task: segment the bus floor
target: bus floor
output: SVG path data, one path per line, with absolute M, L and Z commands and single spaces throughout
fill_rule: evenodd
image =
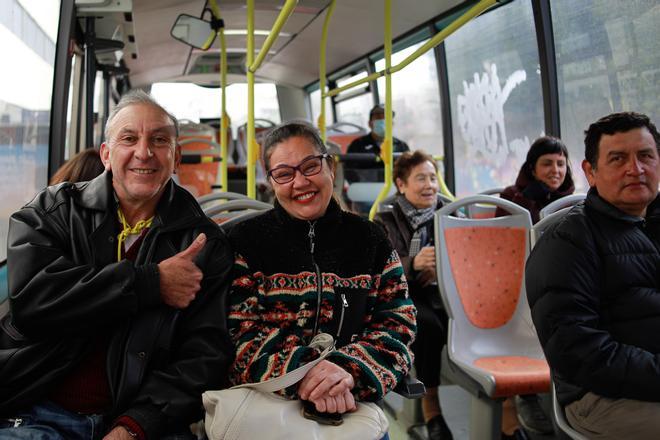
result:
M 456 385 L 444 385 L 440 387 L 439 393 L 441 401 L 441 405 L 444 417 L 452 432 L 454 440 L 469 440 L 470 395 L 464 390 Z M 385 411 L 390 423 L 389 434 L 391 440 L 426 440 L 426 431 L 424 427 L 418 427 L 414 430 L 416 435 L 410 435 L 406 433 L 407 426 L 396 420 L 390 411 Z M 386 398 L 386 404 L 396 412 L 402 410 L 404 403 L 404 398 L 394 393 L 390 393 Z M 554 440 L 560 438 L 553 435 L 541 435 L 532 433 L 528 433 L 529 440 Z M 543 400 L 542 404 L 547 414 L 550 414 L 551 406 L 549 395 L 548 398 Z

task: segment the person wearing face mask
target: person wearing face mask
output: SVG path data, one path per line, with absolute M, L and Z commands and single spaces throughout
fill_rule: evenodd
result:
M 400 259 L 379 227 L 365 219 L 342 210 L 333 197 L 335 163 L 315 128 L 305 123 L 289 122 L 271 130 L 263 143 L 263 162 L 275 195 L 274 209 L 238 224 L 230 232 L 229 239 L 235 246 L 234 279 L 229 298 L 229 331 L 236 348 L 234 362 L 230 368 L 229 379 L 233 385 L 258 382 L 281 376 L 318 357 L 319 351 L 309 344 L 320 332 L 329 334 L 336 340 L 336 350 L 310 370 L 298 385 L 284 390 L 286 396 L 311 402 L 318 412 L 342 414 L 356 409 L 355 401 L 380 399 L 406 375 L 412 363 L 411 345 L 416 333 L 415 307 L 410 299 Z
M 393 178 L 398 191 L 392 211 L 379 212 L 374 220 L 383 226 L 395 249 L 400 255 L 412 299 L 418 312 L 417 316 L 418 330 L 417 337 L 412 346 L 415 357 L 415 367 L 417 378 L 425 384 L 427 391 L 422 400 L 422 412 L 428 431 L 428 440 L 442 440 L 453 439 L 452 434 L 443 417 L 438 394 L 442 348 L 446 341 L 447 315 L 439 295 L 435 265 L 435 253 L 433 245 L 433 224 L 434 212 L 443 205 L 438 195 L 437 165 L 431 156 L 419 150 L 413 153 L 407 152 L 401 155 L 394 164 Z
M 500 197 L 511 201 L 525 208 L 530 212 L 533 224 L 538 222 L 540 210 L 555 200 L 573 193 L 575 188 L 569 164 L 568 150 L 560 139 L 548 136 L 544 136 L 535 140 L 527 154 L 526 160 L 521 169 L 514 185 L 505 188 Z M 499 207 L 495 216 L 504 216 L 509 214 Z
M 369 127 L 371 131 L 366 135 L 356 139 L 347 147 L 347 154 L 358 153 L 370 153 L 374 155 L 374 162 L 354 161 L 347 161 L 344 166 L 345 172 L 345 179 L 350 182 L 358 182 L 362 181 L 371 182 L 382 182 L 384 179 L 384 170 L 382 161 L 375 158 L 380 157 L 381 148 L 380 148 L 385 136 L 385 110 L 382 104 L 378 104 L 371 109 L 369 115 Z M 393 138 L 393 152 L 405 152 L 410 150 L 406 143 L 396 138 Z M 394 118 L 394 111 L 392 115 Z

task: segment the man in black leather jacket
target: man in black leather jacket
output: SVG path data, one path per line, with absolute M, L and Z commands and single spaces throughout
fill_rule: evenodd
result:
M 181 159 L 176 119 L 144 92 L 132 92 L 125 96 L 109 116 L 101 157 L 107 171 L 90 182 L 60 184 L 47 188 L 11 217 L 8 242 L 8 270 L 10 313 L 2 319 L 0 333 L 0 438 L 35 438 L 28 435 L 45 435 L 49 439 L 149 439 L 184 433 L 202 414 L 201 392 L 222 386 L 233 351 L 226 329 L 225 303 L 232 255 L 224 235 L 203 213 L 192 196 L 170 179 Z
M 645 115 L 627 112 L 609 115 L 592 124 L 586 132 L 583 168 L 591 188 L 584 203 L 575 207 L 562 219 L 546 231 L 531 253 L 526 266 L 526 287 L 533 318 L 545 354 L 552 370 L 560 403 L 565 406 L 567 418 L 574 428 L 588 437 L 600 439 L 656 438 L 660 432 L 660 201 L 658 195 L 660 133 Z

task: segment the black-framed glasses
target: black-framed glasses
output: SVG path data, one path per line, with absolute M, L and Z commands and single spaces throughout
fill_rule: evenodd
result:
M 296 171 L 298 171 L 305 176 L 312 176 L 317 174 L 321 171 L 324 159 L 328 158 L 330 154 L 320 154 L 320 155 L 309 157 L 296 166 L 281 165 L 269 171 L 268 174 L 276 183 L 281 184 L 289 183 L 294 180 Z

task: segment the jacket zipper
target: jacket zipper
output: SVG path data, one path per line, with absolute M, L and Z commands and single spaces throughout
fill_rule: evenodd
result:
M 315 320 L 313 335 L 315 336 L 318 331 L 318 327 L 319 323 L 322 291 L 323 284 L 321 271 L 314 258 L 315 241 L 314 243 L 315 235 L 315 222 L 309 221 L 310 226 L 308 234 L 310 245 L 310 250 L 313 264 L 316 270 L 317 282 L 317 300 Z M 345 294 L 341 292 L 342 307 L 337 332 L 335 338 L 338 341 L 343 325 L 345 312 L 349 305 L 346 298 Z
M 315 241 L 314 243 L 315 233 L 314 229 L 315 225 L 315 222 L 309 221 L 310 229 L 309 227 L 308 235 L 310 243 L 310 251 L 312 259 L 313 264 L 315 268 L 317 279 L 317 302 L 316 307 L 315 322 L 313 332 L 313 337 L 317 334 L 319 322 L 320 314 L 321 303 L 322 289 L 322 277 L 320 269 L 315 261 L 314 256 Z

